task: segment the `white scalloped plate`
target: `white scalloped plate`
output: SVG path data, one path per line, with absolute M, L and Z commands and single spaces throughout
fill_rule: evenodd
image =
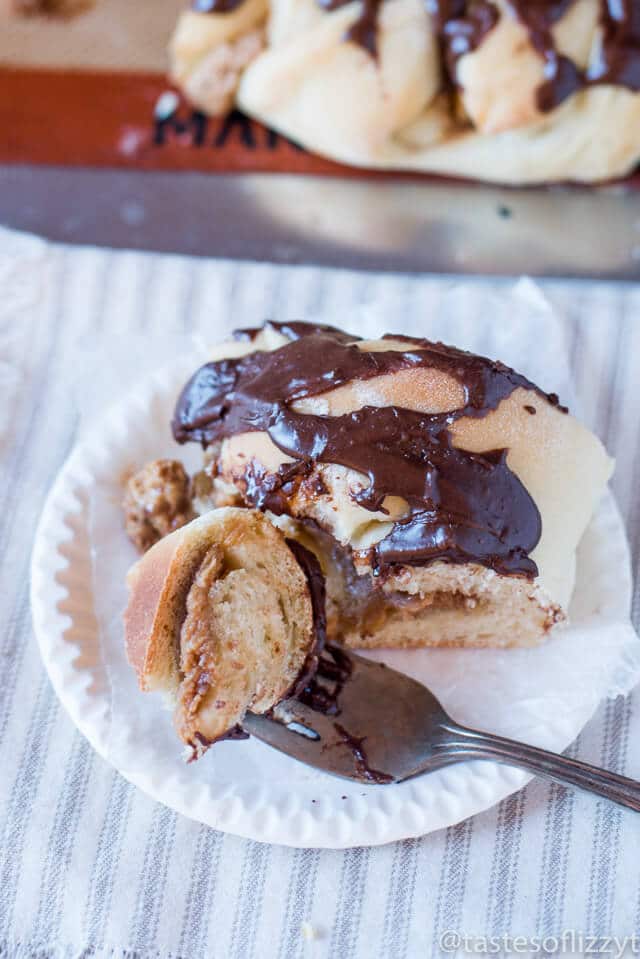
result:
M 399 785 L 360 786 L 313 771 L 255 741 L 220 743 L 198 763 L 186 765 L 160 697 L 139 693 L 124 657 L 120 619 L 125 599 L 124 572 L 135 556 L 122 531 L 120 514 L 121 480 L 127 469 L 155 457 L 176 454 L 168 426 L 176 393 L 195 364 L 193 357 L 149 379 L 108 414 L 76 448 L 63 467 L 49 495 L 39 525 L 32 558 L 32 609 L 39 647 L 55 691 L 76 725 L 98 752 L 144 792 L 185 815 L 216 828 L 253 839 L 295 846 L 340 848 L 357 845 L 373 845 L 420 835 L 453 824 L 491 806 L 524 785 L 530 777 L 520 771 L 484 762 L 462 764 Z M 629 556 L 623 526 L 612 495 L 608 493 L 581 544 L 578 560 L 578 584 L 572 608 L 573 625 L 540 649 L 503 652 L 445 650 L 386 653 L 379 657 L 427 682 L 456 717 L 465 722 L 561 751 L 574 739 L 603 697 L 629 691 L 640 675 L 638 644 L 628 621 L 631 587 Z M 177 454 L 195 464 L 198 450 L 184 447 Z

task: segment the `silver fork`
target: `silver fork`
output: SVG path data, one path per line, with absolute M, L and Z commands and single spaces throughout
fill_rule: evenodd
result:
M 564 756 L 506 738 L 465 727 L 452 720 L 432 693 L 417 681 L 386 666 L 342 649 L 331 647 L 324 653 L 318 678 L 297 698 L 285 700 L 268 716 L 248 714 L 243 724 L 248 733 L 300 761 L 335 775 L 367 783 L 397 782 L 461 761 L 482 759 L 520 767 L 568 785 L 581 788 L 640 812 L 640 783 L 633 780 Z

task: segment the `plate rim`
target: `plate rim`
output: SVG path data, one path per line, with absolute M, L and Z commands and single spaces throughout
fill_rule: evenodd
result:
M 193 820 L 250 840 L 300 848 L 347 848 L 380 845 L 399 840 L 418 837 L 455 824 L 488 809 L 526 785 L 533 775 L 491 762 L 464 763 L 447 768 L 446 806 L 449 811 L 439 822 L 427 823 L 436 806 L 421 807 L 415 790 L 402 801 L 405 815 L 399 816 L 391 803 L 382 808 L 379 801 L 372 805 L 364 817 L 348 817 L 349 808 L 334 811 L 331 820 L 339 831 L 333 835 L 327 820 L 302 811 L 297 817 L 297 828 L 267 803 L 248 808 L 242 796 L 226 795 L 210 796 L 211 784 L 193 783 L 193 795 L 186 797 L 181 779 L 175 773 L 158 784 L 158 775 L 143 768 L 121 768 L 109 754 L 105 740 L 104 717 L 105 704 L 99 697 L 92 702 L 86 694 L 96 668 L 77 669 L 74 662 L 83 647 L 65 637 L 75 628 L 74 619 L 63 607 L 74 598 L 63 572 L 74 569 L 63 548 L 73 544 L 79 529 L 86 528 L 87 509 L 83 507 L 81 496 L 93 478 L 91 457 L 98 455 L 96 438 L 105 435 L 136 400 L 168 389 L 166 370 L 159 370 L 126 395 L 99 422 L 89 438 L 81 436 L 60 469 L 48 493 L 37 526 L 32 551 L 30 593 L 33 624 L 39 651 L 54 691 L 71 720 L 93 749 L 126 779 L 150 797 Z M 594 517 L 604 511 L 620 533 L 616 544 L 625 567 L 622 579 L 624 609 L 630 608 L 632 592 L 630 550 L 622 517 L 612 491 L 608 486 Z M 469 794 L 464 794 L 460 808 L 460 786 L 473 786 L 474 809 L 468 810 Z M 600 703 L 592 701 L 581 728 L 588 722 Z M 186 361 L 172 366 L 172 378 L 182 374 Z M 578 734 L 564 730 L 565 748 Z M 92 581 L 91 562 L 83 580 Z M 426 778 L 425 774 L 412 782 L 417 784 Z M 207 808 L 207 817 L 203 818 L 203 802 Z

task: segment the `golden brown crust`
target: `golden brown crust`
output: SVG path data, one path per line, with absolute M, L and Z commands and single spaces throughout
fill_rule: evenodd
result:
M 157 543 L 135 564 L 128 576 L 130 595 L 125 617 L 126 650 L 142 690 L 161 689 L 169 694 L 175 706 L 175 724 L 180 737 L 200 755 L 203 745 L 220 738 L 241 721 L 248 707 L 262 713 L 282 698 L 298 677 L 315 640 L 312 603 L 306 576 L 283 536 L 261 512 L 246 509 L 228 508 L 213 510 Z
M 178 666 L 175 653 L 175 636 L 184 615 L 186 597 L 196 570 L 210 545 L 208 516 L 195 521 L 188 533 L 181 529 L 159 541 L 133 566 L 128 575 L 129 601 L 124 615 L 126 648 L 129 661 L 136 671 L 141 689 L 174 688 L 178 680 Z

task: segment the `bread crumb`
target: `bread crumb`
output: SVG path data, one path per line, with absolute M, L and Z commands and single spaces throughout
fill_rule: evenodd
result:
M 144 552 L 160 539 L 191 521 L 195 516 L 191 499 L 190 480 L 183 466 L 179 461 L 160 459 L 151 462 L 128 479 L 123 504 L 127 534 L 140 553 Z
M 304 921 L 301 925 L 301 929 L 303 938 L 308 941 L 314 940 L 316 937 L 316 932 L 314 928 L 308 921 Z

